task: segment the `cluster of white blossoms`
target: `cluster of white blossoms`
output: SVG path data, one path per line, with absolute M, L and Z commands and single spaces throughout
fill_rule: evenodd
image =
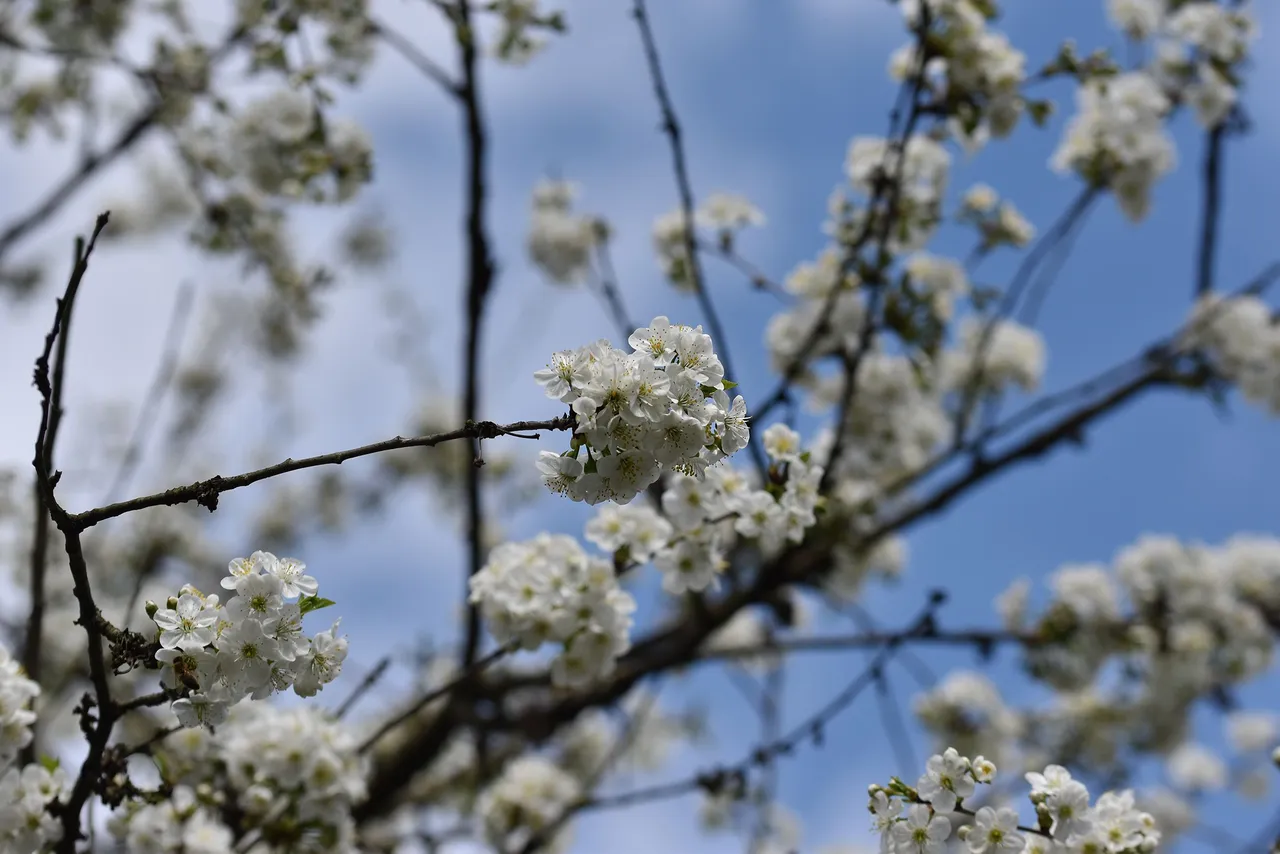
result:
M 13 854 L 44 851 L 48 845 L 62 839 L 62 825 L 51 809 L 68 787 L 67 774 L 54 762 L 44 763 L 31 763 L 20 770 L 15 767 L 0 773 L 0 851 Z
M 1186 346 L 1200 348 L 1210 356 L 1216 369 L 1236 386 L 1245 398 L 1265 408 L 1272 414 L 1280 415 L 1280 326 L 1271 308 L 1258 297 L 1248 295 L 1229 298 L 1210 294 L 1201 298 L 1194 308 L 1183 339 Z
M 607 224 L 598 217 L 573 213 L 572 207 L 577 191 L 576 185 L 565 181 L 545 180 L 535 186 L 532 196 L 532 212 L 527 242 L 531 262 L 551 281 L 560 284 L 574 284 L 582 281 L 589 275 L 592 250 L 607 237 Z
M 566 849 L 570 839 L 566 828 L 556 826 L 564 817 L 567 811 L 582 794 L 581 785 L 576 779 L 549 759 L 535 755 L 525 755 L 508 764 L 499 777 L 480 794 L 476 808 L 482 821 L 486 838 L 500 851 L 520 851 L 533 839 L 548 834 L 538 849 L 558 854 Z
M 298 696 L 311 697 L 339 674 L 348 649 L 347 639 L 337 634 L 339 622 L 310 638 L 304 634 L 302 623 L 305 613 L 334 604 L 315 595 L 319 585 L 300 561 L 259 551 L 246 558 L 236 558 L 229 563 L 229 576 L 222 579 L 221 586 L 235 594 L 223 605 L 216 594 L 205 595 L 188 584 L 162 609 L 149 602 L 147 609 L 156 625 L 159 645 L 156 658 L 163 666 L 162 682 L 168 689 L 190 692 L 174 701 L 171 706 L 183 726 L 216 726 L 225 720 L 231 707 L 245 698 L 261 699 L 291 687 Z
M 1155 39 L 1155 49 L 1150 70 L 1167 90 L 1180 97 L 1194 109 L 1198 121 L 1206 128 L 1216 127 L 1224 121 L 1238 100 L 1238 76 L 1236 67 L 1246 59 L 1249 43 L 1256 34 L 1256 28 L 1246 3 L 1225 4 L 1212 0 L 1172 3 L 1167 0 L 1110 0 L 1109 11 L 1114 24 L 1130 38 L 1139 41 Z
M 739 395 L 730 403 L 726 390 L 737 384 L 725 380 L 723 365 L 714 351 L 711 338 L 698 327 L 671 324 L 661 315 L 629 337 L 630 353 L 613 348 L 605 339 L 576 350 L 557 351 L 549 365 L 534 375 L 549 397 L 571 405 L 577 424 L 571 450 L 561 455 L 543 451 L 537 464 L 550 491 L 592 504 L 609 501 L 625 504 L 660 478 L 664 469 L 701 478 L 708 467 L 746 447 L 750 436 L 744 399 Z
M 365 797 L 366 762 L 360 757 L 354 732 L 320 712 L 304 708 L 281 709 L 264 703 L 237 706 L 215 737 L 205 729 L 186 729 L 166 739 L 155 751 L 164 784 L 174 788 L 170 801 L 156 805 L 129 804 L 114 815 L 109 829 L 128 849 L 145 854 L 221 854 L 234 851 L 232 832 L 219 817 L 229 808 L 242 817 L 238 829 L 264 840 L 252 849 L 264 853 L 354 851 L 355 828 L 350 809 Z
M 920 250 L 933 235 L 942 217 L 941 208 L 948 181 L 951 157 L 942 143 L 928 135 L 916 134 L 903 143 L 878 137 L 856 137 L 851 141 L 846 160 L 846 174 L 853 192 L 871 198 L 892 198 L 895 192 L 883 189 L 897 183 L 896 204 L 892 206 L 892 227 L 888 229 L 887 250 L 894 254 Z M 883 227 L 880 220 L 887 212 L 890 206 L 880 205 L 873 209 L 861 206 L 838 191 L 832 198 L 830 204 L 832 219 L 825 227 L 843 245 L 865 243 L 867 235 L 877 235 Z
M 765 225 L 765 215 L 743 195 L 726 193 L 712 193 L 694 212 L 695 246 L 699 245 L 696 228 L 705 228 L 716 233 L 716 243 L 723 248 L 731 247 L 737 232 L 745 227 Z M 691 290 L 695 284 L 688 260 L 686 241 L 686 219 L 683 208 L 676 208 L 657 217 L 652 228 L 652 242 L 659 265 L 667 278 L 678 290 Z
M 38 717 L 31 704 L 41 693 L 39 685 L 25 675 L 19 662 L 12 658 L 7 648 L 0 643 L 0 772 L 4 771 L 20 750 L 30 744 L 33 736 L 32 727 Z
M 931 27 L 928 41 L 929 57 L 923 70 L 925 84 L 937 97 L 956 105 L 950 123 L 952 133 L 967 147 L 978 147 L 990 137 L 1004 138 L 1012 132 L 1026 105 L 1020 89 L 1025 79 L 1026 56 L 1012 46 L 1004 35 L 987 29 L 987 18 L 995 13 L 994 4 L 982 4 L 968 0 L 906 0 L 901 6 L 906 22 L 913 32 L 919 31 L 926 9 Z M 889 67 L 890 76 L 899 81 L 912 80 L 921 69 L 918 42 L 913 41 L 892 54 Z
M 1165 127 L 1165 119 L 1173 104 L 1157 80 L 1145 71 L 1134 71 L 1112 76 L 1090 78 L 1084 81 L 1077 93 L 1078 112 L 1067 127 L 1065 135 L 1052 159 L 1053 167 L 1062 172 L 1074 171 L 1091 184 L 1111 188 L 1122 211 L 1133 221 L 1141 220 L 1149 210 L 1151 190 L 1155 182 L 1174 167 L 1176 160 L 1175 147 Z
M 776 467 L 776 478 L 768 489 L 755 488 L 747 476 L 725 463 L 708 468 L 701 479 L 682 474 L 673 475 L 661 499 L 663 515 L 646 506 L 604 506 L 586 527 L 586 537 L 621 563 L 643 564 L 651 561 L 662 574 L 664 590 L 674 594 L 703 590 L 714 585 L 725 563 L 725 553 L 736 537 L 755 541 L 765 553 L 773 553 L 787 541 L 800 542 L 808 528 L 816 524 L 820 498 L 818 488 L 824 469 L 810 462 L 811 452 L 802 449 L 799 435 L 784 424 L 772 424 L 764 433 L 765 450 Z
M 1136 222 L 1147 214 L 1152 184 L 1175 166 L 1175 147 L 1165 128 L 1165 120 L 1178 103 L 1190 104 L 1202 126 L 1213 129 L 1224 122 L 1237 102 L 1238 66 L 1247 59 L 1247 48 L 1256 31 L 1247 4 L 1229 4 L 1206 0 L 1173 3 L 1168 0 L 1110 0 L 1109 9 L 1113 22 L 1129 37 L 1138 40 L 1155 39 L 1150 62 L 1144 68 L 1117 75 L 1098 73 L 1083 75 L 1077 97 L 1079 110 L 1052 161 L 1056 169 L 1076 172 L 1092 184 L 1109 187 L 1116 195 L 1122 211 Z
M 6 648 L 0 643 L 0 851 L 37 851 L 61 837 L 62 826 L 49 810 L 50 804 L 61 796 L 67 784 L 64 772 L 54 763 L 32 763 L 22 768 L 12 764 L 19 751 L 31 743 L 36 715 L 30 705 L 40 693 L 39 685 L 24 675 L 18 662 L 12 658 Z
M 869 789 L 873 828 L 881 834 L 883 854 L 941 854 L 953 830 L 971 854 L 1022 854 L 1026 852 L 1052 852 L 1056 854 L 1151 854 L 1162 839 L 1154 818 L 1137 807 L 1132 791 L 1106 792 L 1093 804 L 1087 786 L 1074 779 L 1066 768 L 1056 765 L 1025 775 L 1031 789 L 1029 796 L 1036 818 L 1034 827 L 1020 825 L 1017 810 L 1006 806 L 971 809 L 964 802 L 974 796 L 978 786 L 994 784 L 997 765 L 980 755 L 972 760 L 952 748 L 929 758 L 926 771 L 913 787 L 894 777 L 888 786 L 872 785 Z
M 628 650 L 635 600 L 619 586 L 613 567 L 608 561 L 587 555 L 573 537 L 542 533 L 529 542 L 501 544 L 492 551 L 485 566 L 470 579 L 470 601 L 479 604 L 489 630 L 498 642 L 533 651 L 550 642 L 562 645 L 551 667 L 552 680 L 559 685 L 579 685 L 609 676 L 619 655 Z
M 974 223 L 983 237 L 982 250 L 988 251 L 998 246 L 1007 245 L 1020 248 L 1029 244 L 1035 236 L 1035 228 L 1023 216 L 1011 202 L 1000 197 L 993 188 L 985 184 L 975 184 L 964 195 L 958 217 L 961 221 Z

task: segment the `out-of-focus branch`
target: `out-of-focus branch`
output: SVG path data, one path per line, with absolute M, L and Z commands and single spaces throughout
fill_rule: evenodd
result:
M 959 446 L 965 442 L 975 402 L 978 398 L 986 367 L 986 356 L 994 338 L 996 328 L 1001 321 L 1009 317 L 1017 307 L 1040 265 L 1068 235 L 1073 232 L 1077 224 L 1086 214 L 1100 193 L 1096 187 L 1088 186 L 1083 189 L 1038 242 L 1023 258 L 1003 294 L 995 312 L 984 322 L 974 349 L 973 363 L 962 387 L 953 425 L 953 444 Z
M 23 238 L 46 222 L 86 183 L 99 172 L 134 147 L 156 123 L 162 108 L 160 104 L 152 103 L 136 114 L 109 145 L 102 149 L 88 153 L 80 158 L 75 168 L 69 173 L 33 208 L 0 228 L 0 261 Z
M 135 425 L 121 460 L 120 466 L 100 506 L 115 503 L 135 474 L 140 463 L 148 440 L 158 420 L 158 413 L 170 389 L 180 356 L 185 331 L 194 301 L 195 289 L 194 282 L 188 280 L 180 286 L 171 314 L 160 359 L 139 411 Z
M 744 759 L 733 765 L 709 769 L 684 780 L 640 789 L 616 795 L 585 800 L 579 805 L 578 811 L 614 808 L 682 796 L 701 790 L 714 793 L 733 781 L 743 781 L 754 767 L 764 768 L 777 758 L 789 755 L 806 741 L 821 743 L 826 726 L 854 702 L 867 688 L 873 686 L 885 667 L 898 650 L 903 636 L 928 632 L 938 607 L 945 601 L 945 595 L 935 590 L 923 612 L 906 632 L 891 636 L 861 672 L 830 700 L 814 713 L 780 737 L 757 746 Z
M 465 144 L 464 166 L 466 209 L 464 223 L 467 277 L 464 306 L 463 403 L 464 416 L 469 422 L 478 419 L 481 399 L 481 345 L 484 316 L 495 274 L 487 227 L 487 167 L 488 139 L 479 86 L 478 35 L 472 17 L 471 5 L 465 2 L 448 7 L 459 43 L 460 68 L 459 98 L 461 103 Z M 466 519 L 468 547 L 468 579 L 479 572 L 484 563 L 485 553 L 480 444 L 478 440 L 474 444 L 475 461 L 466 474 Z M 466 631 L 461 655 L 464 671 L 473 664 L 478 653 L 481 637 L 481 622 L 478 608 L 468 601 Z M 463 583 L 464 602 L 468 592 L 468 585 Z
M 462 86 L 451 78 L 445 70 L 409 40 L 383 22 L 370 18 L 370 23 L 373 33 L 383 40 L 393 50 L 429 79 L 436 83 L 451 97 L 460 99 L 464 97 Z
M 1222 189 L 1221 184 L 1221 170 L 1226 124 L 1219 124 L 1207 134 L 1202 173 L 1202 184 L 1203 194 L 1201 214 L 1201 231 L 1197 257 L 1197 275 L 1194 292 L 1196 298 L 1211 292 L 1214 282 L 1214 272 L 1218 239 Z
M 216 508 L 218 495 L 293 471 L 324 465 L 337 465 L 352 459 L 406 448 L 427 447 L 461 439 L 490 439 L 505 435 L 522 436 L 533 431 L 571 429 L 572 417 L 567 415 L 543 421 L 522 421 L 501 425 L 491 422 L 472 422 L 457 430 L 424 436 L 407 438 L 399 437 L 347 450 L 295 460 L 291 458 L 265 468 L 229 477 L 218 476 L 162 492 L 123 501 L 72 515 L 71 520 L 78 529 L 83 530 L 111 518 L 150 507 L 175 505 L 193 501 L 212 510 Z
M 694 200 L 680 125 L 666 84 L 656 43 L 649 20 L 645 0 L 633 0 L 632 13 L 639 31 L 654 93 L 659 105 L 662 119 L 662 128 L 669 140 L 674 171 L 683 219 L 683 248 L 687 258 L 689 280 L 728 377 L 735 381 L 742 381 L 733 366 L 728 336 L 709 293 L 697 246 Z M 760 443 L 749 443 L 750 451 L 759 470 L 764 473 L 769 467 Z

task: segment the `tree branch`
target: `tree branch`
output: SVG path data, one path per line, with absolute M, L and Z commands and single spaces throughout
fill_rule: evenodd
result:
M 1221 164 L 1226 128 L 1226 124 L 1219 124 L 1206 136 L 1206 147 L 1202 170 L 1203 202 L 1200 239 L 1197 257 L 1197 276 L 1194 295 L 1199 298 L 1213 289 L 1221 200 Z
M 544 430 L 566 430 L 572 427 L 572 416 L 566 415 L 543 421 L 522 421 L 501 425 L 490 422 L 472 422 L 460 429 L 426 436 L 406 438 L 399 437 L 347 450 L 295 460 L 291 458 L 265 468 L 229 477 L 219 476 L 162 492 L 120 502 L 72 515 L 71 520 L 78 529 L 84 530 L 108 519 L 139 510 L 159 506 L 170 506 L 194 501 L 212 510 L 216 508 L 219 495 L 257 482 L 302 469 L 326 465 L 337 465 L 352 459 L 406 448 L 429 447 L 460 439 L 490 439 L 505 435 Z
M 649 20 L 645 0 L 633 0 L 632 12 L 640 34 L 654 93 L 659 105 L 662 119 L 662 128 L 669 140 L 674 171 L 683 218 L 683 246 L 688 262 L 688 274 L 694 293 L 728 377 L 740 383 L 741 379 L 734 368 L 730 352 L 729 338 L 708 291 L 697 245 L 694 217 L 694 197 L 689 176 L 681 129 L 665 80 L 656 43 Z M 749 448 L 758 469 L 763 473 L 769 468 L 760 443 L 749 443 Z
M 459 94 L 462 105 L 465 151 L 466 210 L 465 219 L 467 282 L 465 301 L 465 336 L 463 358 L 463 398 L 464 418 L 471 422 L 479 417 L 481 393 L 481 343 L 484 315 L 495 274 L 486 224 L 488 195 L 486 183 L 487 157 L 487 131 L 480 101 L 477 33 L 473 23 L 470 3 L 462 2 L 451 8 L 460 48 L 461 79 Z M 468 579 L 481 570 L 485 556 L 480 444 L 474 444 L 475 464 L 466 471 L 466 508 L 468 551 Z M 465 670 L 476 660 L 481 638 L 481 622 L 478 608 L 467 599 L 468 585 L 464 583 L 463 592 L 467 610 L 467 627 L 461 655 Z

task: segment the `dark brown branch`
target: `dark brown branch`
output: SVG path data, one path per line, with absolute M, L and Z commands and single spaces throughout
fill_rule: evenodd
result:
M 852 354 L 842 353 L 844 376 L 832 443 L 819 484 L 819 492 L 825 492 L 832 485 L 848 433 L 847 423 L 855 401 L 860 368 L 873 347 L 881 305 L 888 287 L 883 275 L 891 259 L 888 249 L 888 242 L 893 226 L 897 222 L 907 159 L 907 149 L 921 115 L 920 95 L 923 89 L 928 59 L 927 38 L 931 22 L 928 5 L 921 6 L 920 20 L 916 32 L 918 58 L 908 91 L 908 114 L 898 142 L 897 160 L 891 175 L 888 196 L 876 230 L 875 279 L 865 283 L 870 290 L 856 348 Z M 868 210 L 867 223 L 875 221 L 873 204 Z M 901 111 L 896 108 L 891 124 L 896 124 Z
M 698 791 L 715 792 L 734 780 L 743 781 L 753 768 L 766 766 L 778 757 L 789 755 L 806 741 L 821 742 L 827 725 L 854 702 L 867 688 L 872 686 L 900 646 L 902 637 L 928 633 L 933 622 L 936 610 L 945 600 L 945 595 L 934 591 L 927 606 L 909 630 L 891 636 L 861 672 L 836 695 L 813 714 L 779 738 L 760 745 L 751 751 L 749 755 L 734 765 L 714 768 L 701 772 L 686 780 L 649 787 L 617 795 L 587 800 L 580 804 L 578 811 L 613 808 L 681 796 Z
M 97 708 L 97 721 L 87 730 L 89 749 L 73 788 L 61 810 L 63 834 L 57 850 L 62 854 L 73 854 L 80 834 L 80 814 L 102 767 L 103 757 L 118 711 L 111 697 L 98 612 L 92 594 L 78 528 L 56 498 L 55 489 L 61 473 L 53 469 L 52 460 L 55 440 L 62 417 L 69 335 L 75 301 L 97 241 L 108 222 L 108 213 L 98 216 L 90 240 L 77 239 L 74 265 L 64 295 L 58 302 L 54 322 L 34 371 L 34 382 L 42 397 L 41 420 L 35 443 L 34 467 L 43 502 L 53 522 L 63 534 L 78 608 L 78 622 L 86 632 L 90 677 L 94 690 L 94 697 L 86 696 L 81 707 L 82 721 L 91 722 L 93 705 Z M 55 343 L 57 350 L 51 374 L 49 362 Z
M 481 344 L 484 316 L 495 274 L 486 223 L 488 198 L 486 180 L 488 140 L 479 87 L 478 34 L 473 23 L 471 3 L 459 3 L 450 8 L 460 49 L 460 72 L 459 97 L 462 107 L 465 148 L 465 186 L 466 208 L 464 225 L 467 273 L 464 309 L 465 334 L 463 356 L 463 415 L 469 422 L 478 419 L 481 399 Z M 475 441 L 475 464 L 467 470 L 465 491 L 468 550 L 468 578 L 479 572 L 485 560 L 484 529 L 480 442 Z M 467 626 L 462 648 L 463 670 L 468 669 L 477 658 L 481 637 L 481 621 L 477 607 L 466 600 Z M 464 602 L 469 587 L 463 583 Z
M 1203 201 L 1200 239 L 1197 257 L 1197 276 L 1194 294 L 1198 298 L 1213 290 L 1222 191 L 1221 184 L 1221 165 L 1226 128 L 1226 124 L 1219 124 L 1206 136 L 1206 147 L 1202 170 Z
M 72 515 L 71 520 L 78 529 L 83 530 L 110 518 L 152 507 L 175 505 L 193 501 L 211 509 L 215 508 L 220 494 L 287 473 L 318 466 L 340 464 L 352 459 L 406 448 L 429 447 L 460 439 L 490 439 L 519 432 L 571 429 L 572 419 L 567 415 L 544 421 L 524 421 L 501 425 L 490 422 L 471 423 L 457 430 L 419 437 L 403 438 L 398 436 L 384 441 L 347 450 L 300 459 L 289 459 L 265 468 L 229 477 L 218 476 L 163 492 L 124 501 Z

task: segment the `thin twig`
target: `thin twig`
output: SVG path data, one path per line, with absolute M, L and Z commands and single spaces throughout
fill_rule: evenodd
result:
M 697 245 L 693 194 L 682 136 L 682 130 L 666 84 L 656 43 L 649 20 L 645 0 L 633 0 L 632 13 L 639 31 L 654 93 L 659 105 L 662 121 L 662 128 L 669 140 L 673 167 L 683 219 L 683 247 L 688 265 L 687 276 L 712 337 L 728 378 L 739 382 L 743 379 L 736 373 L 731 356 L 728 336 L 708 291 Z M 763 473 L 769 467 L 760 443 L 749 443 L 750 451 L 759 470 Z
M 484 317 L 495 274 L 487 227 L 488 192 L 486 182 L 488 138 L 481 104 L 477 34 L 472 17 L 471 4 L 463 2 L 450 7 L 459 44 L 461 80 L 458 89 L 462 110 L 465 145 L 465 221 L 467 280 L 464 305 L 463 396 L 464 417 L 469 421 L 478 419 L 481 402 L 481 343 Z M 468 579 L 479 572 L 485 560 L 485 547 L 480 446 L 478 439 L 474 445 L 474 463 L 466 472 L 466 531 L 468 546 Z M 478 608 L 468 600 L 463 603 L 467 610 L 467 623 L 461 658 L 465 671 L 476 659 L 481 641 L 481 622 Z M 465 598 L 468 588 L 463 584 Z
M 1206 147 L 1202 171 L 1203 202 L 1200 239 L 1197 257 L 1197 274 L 1194 295 L 1199 298 L 1213 289 L 1221 203 L 1221 165 L 1226 128 L 1226 123 L 1220 123 L 1206 136 Z
M 449 75 L 446 71 L 409 40 L 387 25 L 371 17 L 370 24 L 372 32 L 388 44 L 392 49 L 429 79 L 438 84 L 446 93 L 455 98 L 462 98 L 462 88 Z
M 195 287 L 193 281 L 189 280 L 181 284 L 173 306 L 156 371 L 139 410 L 137 419 L 116 474 L 100 505 L 108 505 L 116 502 L 135 474 L 140 463 L 149 437 L 158 420 L 158 414 L 172 383 L 179 359 L 187 323 L 194 303 Z
M 391 656 L 384 656 L 362 680 L 351 693 L 338 707 L 333 714 L 335 719 L 342 720 L 359 701 L 362 697 L 366 695 L 386 673 L 391 663 Z
M 80 530 L 86 529 L 107 519 L 150 507 L 175 505 L 193 501 L 211 509 L 215 508 L 220 494 L 284 474 L 317 466 L 341 464 L 352 459 L 406 448 L 427 447 L 461 439 L 490 439 L 516 432 L 571 429 L 572 419 L 568 415 L 544 421 L 523 421 L 502 425 L 491 422 L 472 423 L 457 430 L 424 436 L 407 438 L 399 437 L 347 450 L 295 460 L 291 458 L 265 468 L 229 477 L 218 476 L 187 485 L 74 514 L 71 519 Z
M 731 766 L 709 769 L 684 780 L 644 788 L 608 797 L 588 799 L 579 807 L 579 811 L 612 808 L 680 796 L 702 790 L 714 791 L 717 787 L 732 779 L 742 779 L 755 767 L 763 767 L 777 757 L 788 755 L 806 741 L 821 741 L 827 725 L 853 702 L 864 691 L 873 685 L 878 675 L 895 654 L 901 641 L 891 640 L 882 646 L 877 654 L 860 673 L 829 701 L 809 717 L 777 739 L 760 745 L 751 751 L 747 757 Z M 945 595 L 935 591 L 930 597 L 929 603 L 910 629 L 902 636 L 925 630 L 934 617 L 936 610 L 945 600 Z
M 55 441 L 64 411 L 63 404 L 69 336 L 75 301 L 97 241 L 108 222 L 109 213 L 98 215 L 90 240 L 77 239 L 74 264 L 63 297 L 58 300 L 55 318 L 34 371 L 34 383 L 42 396 L 41 419 L 35 443 L 34 466 L 44 505 L 52 520 L 63 535 L 78 608 L 78 622 L 86 633 L 90 676 L 96 700 L 97 720 L 88 733 L 89 750 L 71 792 L 61 807 L 62 837 L 57 850 L 62 854 L 73 854 L 80 835 L 80 814 L 102 766 L 103 754 L 119 712 L 111 697 L 98 610 L 93 598 L 78 528 L 56 498 L 55 489 L 61 475 L 52 465 Z M 81 705 L 83 718 L 90 721 L 93 702 L 87 695 Z M 51 374 L 49 362 L 56 342 L 57 350 Z
M 386 722 L 362 743 L 359 748 L 359 753 L 366 753 L 390 732 L 417 715 L 430 704 L 444 697 L 466 682 L 470 680 L 512 652 L 511 647 L 503 646 L 472 663 L 469 668 L 439 687 L 426 693 L 400 714 Z

